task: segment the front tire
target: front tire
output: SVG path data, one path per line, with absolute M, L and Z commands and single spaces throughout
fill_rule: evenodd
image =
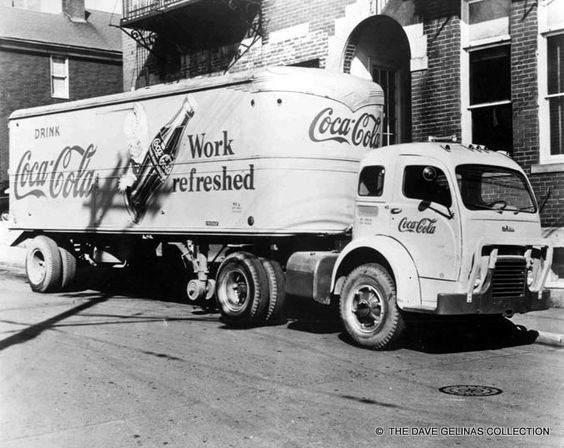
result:
M 216 296 L 223 317 L 229 324 L 245 324 L 261 322 L 265 320 L 269 302 L 269 286 L 267 277 L 260 260 L 252 254 L 245 252 L 236 252 L 227 257 L 220 266 L 216 279 Z
M 347 332 L 355 342 L 361 346 L 375 350 L 388 348 L 399 338 L 405 327 L 400 310 L 397 306 L 395 282 L 387 270 L 379 264 L 371 263 L 357 267 L 350 273 L 343 286 L 340 302 L 340 315 Z
M 43 235 L 39 235 L 32 240 L 29 245 L 26 257 L 26 274 L 32 291 L 44 293 L 53 291 L 59 288 L 61 284 L 62 266 L 61 256 L 57 245 L 54 240 Z

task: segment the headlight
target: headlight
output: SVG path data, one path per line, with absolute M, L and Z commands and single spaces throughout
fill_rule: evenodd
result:
M 530 287 L 534 282 L 534 278 L 533 269 L 531 268 L 530 267 L 527 271 L 527 286 Z

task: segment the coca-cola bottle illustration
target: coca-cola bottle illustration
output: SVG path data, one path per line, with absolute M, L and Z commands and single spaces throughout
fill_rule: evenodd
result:
M 150 143 L 148 150 L 142 162 L 133 166 L 133 170 L 136 180 L 125 192 L 127 206 L 135 222 L 139 221 L 146 210 L 150 197 L 160 189 L 170 174 L 179 149 L 182 136 L 189 121 L 194 115 L 195 111 L 187 95 L 179 110 L 171 120 L 165 125 L 160 130 Z

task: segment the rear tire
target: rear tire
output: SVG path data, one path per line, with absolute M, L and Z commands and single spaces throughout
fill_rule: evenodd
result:
M 371 263 L 356 268 L 348 276 L 343 287 L 340 302 L 340 313 L 342 321 L 348 333 L 357 344 L 373 350 L 389 348 L 399 337 L 404 330 L 405 326 L 400 310 L 397 306 L 395 282 L 387 270 L 379 264 Z
M 59 250 L 61 258 L 61 290 L 65 290 L 71 285 L 75 278 L 77 269 L 77 260 L 75 256 L 72 252 L 67 249 L 63 247 L 59 247 Z
M 61 283 L 62 267 L 61 255 L 58 247 L 54 240 L 43 235 L 39 235 L 32 240 L 29 245 L 26 257 L 26 274 L 32 291 L 44 293 L 53 291 L 59 288 Z
M 261 259 L 262 264 L 268 278 L 269 292 L 269 303 L 266 317 L 267 321 L 277 322 L 283 320 L 282 312 L 285 300 L 285 276 L 281 266 L 277 261 L 266 259 Z
M 216 279 L 216 296 L 223 317 L 229 324 L 245 324 L 262 322 L 266 316 L 269 300 L 268 279 L 260 260 L 252 254 L 245 252 L 236 252 L 227 257 L 220 266 Z

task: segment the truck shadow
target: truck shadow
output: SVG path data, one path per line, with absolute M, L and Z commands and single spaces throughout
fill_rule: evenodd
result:
M 510 347 L 532 344 L 538 336 L 538 332 L 513 323 L 509 320 L 501 316 L 441 317 L 422 315 L 410 315 L 406 317 L 407 329 L 399 341 L 388 350 L 407 349 L 432 354 L 440 354 L 500 349 Z M 344 330 L 338 314 L 338 310 L 318 304 L 307 303 L 298 299 L 293 299 L 288 304 L 287 316 L 289 320 L 288 329 L 319 334 L 338 333 L 339 339 L 351 345 L 356 344 Z
M 126 269 L 108 268 L 97 268 L 81 267 L 77 273 L 77 277 L 72 286 L 67 292 L 76 294 L 83 291 L 92 290 L 99 291 L 104 294 L 109 294 L 113 296 L 121 296 L 132 297 L 178 303 L 187 303 L 183 283 L 179 278 L 172 275 L 164 275 L 159 265 L 151 273 Z
M 404 348 L 431 354 L 456 353 L 474 351 L 492 350 L 532 344 L 538 336 L 538 332 L 520 326 L 501 316 L 474 316 L 466 317 L 454 316 L 450 317 L 422 316 L 414 317 L 410 315 L 408 330 L 400 344 Z
M 538 336 L 538 332 L 516 325 L 509 320 L 500 316 L 437 316 L 410 314 L 406 315 L 407 329 L 404 335 L 391 350 L 404 349 L 435 354 L 490 350 L 532 344 Z M 184 281 L 178 273 L 171 272 L 169 265 L 158 265 L 150 276 L 124 270 L 108 269 L 87 269 L 80 274 L 72 294 L 79 294 L 84 290 L 97 290 L 103 295 L 132 297 L 166 302 L 196 305 L 192 313 L 195 318 L 220 319 L 220 314 L 214 300 L 194 304 L 186 299 Z M 338 334 L 339 339 L 349 344 L 355 344 L 344 330 L 336 307 L 323 305 L 289 295 L 286 299 L 283 317 L 270 325 L 285 325 L 290 330 L 316 334 Z M 234 329 L 227 324 L 224 328 Z

